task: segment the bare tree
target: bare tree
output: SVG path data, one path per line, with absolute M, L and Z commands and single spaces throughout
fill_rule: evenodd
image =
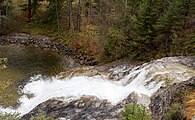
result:
M 60 32 L 60 27 L 59 14 L 59 9 L 58 11 L 59 4 L 59 0 L 56 0 L 55 8 L 56 10 L 56 14 L 57 26 L 58 32 Z
M 32 16 L 32 1 L 30 0 L 28 0 L 28 18 L 29 20 Z
M 128 4 L 128 0 L 124 0 L 125 8 L 124 14 L 126 15 L 127 8 Z
M 69 19 L 69 30 L 71 30 L 71 34 L 74 35 L 74 27 L 72 15 L 72 0 L 68 0 L 68 5 Z
M 69 23 L 69 29 L 71 29 L 72 15 L 72 0 L 68 0 L 68 8 L 69 20 L 68 25 Z
M 78 3 L 77 17 L 77 29 L 80 31 L 81 17 L 81 0 L 79 0 Z
M 6 16 L 8 16 L 8 9 L 9 5 L 8 7 L 9 3 L 8 5 L 8 0 L 6 0 Z

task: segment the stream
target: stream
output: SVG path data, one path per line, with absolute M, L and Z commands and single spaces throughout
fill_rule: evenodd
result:
M 6 95 L 19 93 L 16 98 L 9 102 L 13 104 L 8 104 L 5 102 L 1 102 L 4 100 L 9 101 L 9 98 L 0 99 L 0 113 L 20 113 L 21 116 L 26 114 L 33 110 L 36 106 L 40 105 L 49 100 L 54 98 L 59 99 L 63 101 L 65 105 L 72 102 L 72 101 L 81 99 L 82 97 L 91 96 L 95 96 L 101 101 L 105 100 L 113 106 L 120 105 L 124 100 L 128 99 L 128 96 L 134 94 L 136 97 L 136 102 L 145 106 L 148 107 L 150 103 L 150 98 L 158 89 L 184 81 L 186 81 L 195 75 L 195 70 L 192 68 L 182 63 L 182 60 L 189 61 L 188 59 L 176 57 L 169 57 L 160 59 L 138 66 L 121 65 L 117 66 L 111 67 L 105 70 L 100 70 L 101 68 L 105 68 L 105 66 L 93 67 L 86 66 L 72 69 L 73 70 L 65 71 L 69 68 L 73 67 L 75 64 L 72 59 L 68 59 L 61 56 L 54 52 L 50 51 L 45 51 L 38 48 L 30 47 L 18 46 L 9 46 L 0 46 L 0 57 L 4 57 L 8 58 L 8 63 L 6 69 L 1 70 L 0 75 L 0 82 L 8 80 L 12 83 L 4 90 L 9 92 Z M 18 88 L 19 83 L 26 83 L 22 85 L 24 86 Z M 13 107 L 14 105 L 13 103 L 17 104 L 17 106 Z
M 54 76 L 59 73 L 65 70 L 74 66 L 74 61 L 70 58 L 61 55 L 56 52 L 47 50 L 43 50 L 37 47 L 26 47 L 22 45 L 3 45 L 5 46 L 0 46 L 0 58 L 6 58 L 9 60 L 6 64 L 6 69 L 0 69 L 0 84 L 7 83 L 8 85 L 5 89 L 5 90 L 0 92 L 0 94 L 2 94 L 0 98 L 0 105 L 6 107 L 11 106 L 15 106 L 17 105 L 17 101 L 21 95 L 22 95 L 20 90 L 18 87 L 19 85 L 24 84 L 31 78 L 29 77 L 35 76 L 40 74 L 43 76 L 47 77 Z

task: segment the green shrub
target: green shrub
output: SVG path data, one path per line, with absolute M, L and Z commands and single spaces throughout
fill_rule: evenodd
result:
M 39 115 L 35 117 L 33 116 L 29 119 L 32 120 L 54 120 L 54 118 L 50 117 L 49 117 L 45 114 L 44 113 L 40 113 Z
M 122 30 L 113 28 L 109 29 L 109 30 L 107 34 L 107 40 L 105 41 L 104 48 L 104 53 L 107 58 L 107 59 L 112 60 L 116 60 L 121 58 L 125 58 L 123 57 L 127 56 L 128 52 L 127 54 L 126 42 L 126 39 L 124 34 Z
M 0 120 L 20 120 L 20 117 L 18 113 L 12 113 L 14 114 L 9 113 L 3 114 L 0 113 Z M 54 118 L 46 116 L 46 114 L 42 113 L 38 114 L 40 115 L 34 117 L 33 115 L 30 119 L 31 120 L 54 120 Z
M 125 106 L 125 109 L 122 113 L 122 120 L 152 120 L 151 116 L 149 114 L 148 116 L 147 110 L 143 107 L 139 106 L 141 105 L 135 104 L 129 104 Z
M 5 114 L 1 114 L 0 112 L 0 120 L 19 120 L 20 116 L 19 118 L 19 114 L 16 113 L 12 114 L 9 113 Z
M 185 115 L 181 105 L 177 103 L 176 103 L 174 104 L 173 104 L 167 113 L 167 120 L 183 120 L 185 117 Z

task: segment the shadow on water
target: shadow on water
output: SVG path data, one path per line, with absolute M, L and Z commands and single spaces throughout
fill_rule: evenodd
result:
M 6 69 L 1 69 L 0 72 L 0 106 L 2 106 L 6 107 L 12 105 L 10 106 L 15 106 L 17 103 L 17 99 L 21 96 L 18 91 L 19 91 L 18 86 L 19 85 L 26 82 L 30 77 L 35 75 L 40 74 L 44 76 L 52 76 L 57 74 L 69 68 L 74 67 L 74 63 L 72 59 L 62 56 L 55 52 L 46 50 L 43 50 L 39 48 L 33 47 L 27 47 L 19 45 L 8 45 L 4 46 L 0 46 L 0 58 L 8 58 L 7 67 Z

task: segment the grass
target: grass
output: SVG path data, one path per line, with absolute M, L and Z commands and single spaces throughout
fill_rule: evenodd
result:
M 1 78 L 0 83 L 0 103 L 1 103 L 0 105 L 4 107 L 15 106 L 17 105 L 17 98 L 18 100 L 20 96 L 21 96 L 18 91 L 18 86 L 17 88 L 16 83 L 20 81 L 14 81 L 5 79 L 2 80 Z
M 191 120 L 191 119 L 195 114 L 195 87 L 193 88 L 189 88 L 188 93 L 186 99 L 185 106 L 185 110 L 187 117 L 187 119 L 185 120 Z
M 10 114 L 1 114 L 0 112 L 0 120 L 20 120 L 20 117 L 18 113 Z M 35 117 L 33 116 L 29 119 L 31 120 L 56 120 L 52 117 L 47 116 L 43 113 L 39 113 L 41 114 L 37 114 L 39 115 Z
M 56 26 L 52 25 L 42 24 L 35 21 L 33 22 L 28 22 L 27 24 L 27 22 L 22 26 L 23 32 L 25 32 L 30 33 L 30 37 L 33 38 L 37 39 L 38 38 L 45 36 L 51 37 L 52 39 L 52 40 L 66 44 L 70 42 L 67 42 L 71 40 L 71 37 L 70 37 L 68 32 L 57 32 Z

